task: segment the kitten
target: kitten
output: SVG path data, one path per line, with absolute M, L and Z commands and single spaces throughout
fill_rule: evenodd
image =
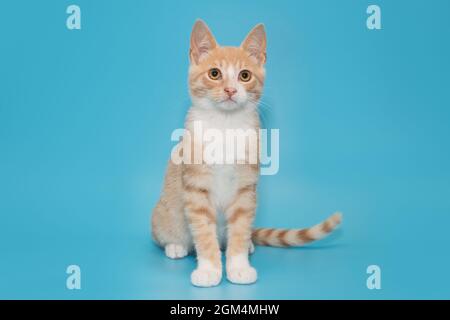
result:
M 257 281 L 257 271 L 250 265 L 248 256 L 254 249 L 252 241 L 257 245 L 288 247 L 301 245 L 321 238 L 330 233 L 341 222 L 341 215 L 336 213 L 320 224 L 307 229 L 252 229 L 256 206 L 256 188 L 259 171 L 259 164 L 212 164 L 203 162 L 191 164 L 183 163 L 179 164 L 169 161 L 161 198 L 153 211 L 152 220 L 152 234 L 155 241 L 164 248 L 167 256 L 174 259 L 183 257 L 195 249 L 199 266 L 191 273 L 191 281 L 194 286 L 206 287 L 218 285 L 222 277 L 221 244 L 226 243 L 226 274 L 229 281 L 240 284 L 248 284 Z M 204 128 L 214 128 L 223 132 L 227 129 L 259 129 L 260 125 L 257 106 L 263 90 L 265 75 L 264 65 L 266 60 L 266 34 L 263 24 L 257 25 L 248 35 L 240 47 L 220 47 L 205 23 L 199 20 L 195 24 L 191 35 L 189 81 L 192 105 L 186 117 L 185 128 L 188 132 L 192 133 L 195 122 L 201 122 Z M 191 143 L 193 147 L 203 142 L 195 139 Z M 183 140 L 178 146 L 180 152 L 183 152 Z

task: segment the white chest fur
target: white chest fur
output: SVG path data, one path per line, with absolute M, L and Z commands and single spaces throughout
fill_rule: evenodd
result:
M 227 139 L 225 137 L 228 129 L 240 129 L 244 130 L 251 129 L 255 129 L 258 124 L 258 117 L 254 110 L 242 110 L 238 112 L 230 113 L 225 113 L 219 110 L 198 108 L 192 107 L 188 116 L 188 120 L 186 124 L 191 130 L 194 123 L 201 123 L 201 127 L 204 133 L 211 129 L 216 131 L 220 131 L 223 137 L 222 142 L 226 143 Z M 212 184 L 210 187 L 213 202 L 217 209 L 221 211 L 225 209 L 235 197 L 238 186 L 238 177 L 236 171 L 236 165 L 228 164 L 216 164 L 211 166 L 213 175 Z M 226 147 L 224 144 L 222 149 L 226 153 Z M 237 157 L 237 153 L 232 155 Z M 236 163 L 236 158 L 232 162 Z M 224 159 L 228 156 L 224 155 Z M 231 159 L 227 158 L 227 161 Z
M 186 128 L 192 130 L 194 123 L 201 122 L 201 126 L 204 131 L 210 129 L 219 130 L 225 137 L 227 129 L 257 129 L 259 126 L 259 119 L 255 110 L 249 109 L 234 113 L 225 113 L 217 110 L 192 107 L 189 112 L 186 124 Z M 239 179 L 236 169 L 236 165 L 230 164 L 217 164 L 211 166 L 213 176 L 210 188 L 212 202 L 217 211 L 218 217 L 217 225 L 219 238 L 222 244 L 225 238 L 226 228 L 225 218 L 223 212 L 231 203 L 234 199 L 238 191 Z M 227 140 L 223 138 L 223 143 Z
M 237 192 L 238 184 L 235 167 L 234 165 L 213 165 L 212 170 L 213 176 L 211 190 L 211 199 L 217 210 L 222 211 L 232 202 Z
M 233 165 L 219 165 L 212 167 L 213 175 L 211 190 L 211 200 L 216 209 L 217 219 L 217 231 L 219 242 L 222 248 L 225 248 L 226 238 L 226 220 L 224 212 L 226 208 L 235 198 L 237 191 L 237 178 L 235 169 Z

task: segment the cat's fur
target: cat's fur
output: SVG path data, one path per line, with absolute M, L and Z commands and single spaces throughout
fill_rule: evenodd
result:
M 341 222 L 341 214 L 335 214 L 316 226 L 306 229 L 252 229 L 256 206 L 256 188 L 259 171 L 258 164 L 211 165 L 203 163 L 199 164 L 175 164 L 169 161 L 161 197 L 153 212 L 152 219 L 152 235 L 156 242 L 165 249 L 166 255 L 170 258 L 182 258 L 195 249 L 198 260 L 198 265 L 191 275 L 191 284 L 204 287 L 220 284 L 222 276 L 221 247 L 226 249 L 226 274 L 230 282 L 244 284 L 251 283 L 257 280 L 257 272 L 249 263 L 248 255 L 254 250 L 253 244 L 284 247 L 301 245 L 321 238 L 330 233 Z M 262 93 L 265 75 L 266 45 L 266 36 L 264 26 L 259 24 L 250 32 L 240 47 L 220 47 L 204 22 L 196 21 L 191 36 L 189 82 L 192 105 L 188 113 L 185 124 L 187 130 L 192 131 L 194 121 L 201 121 L 204 128 L 214 128 L 223 131 L 230 128 L 251 129 L 259 130 L 260 125 L 257 106 Z M 241 81 L 239 74 L 243 69 L 251 71 L 251 79 L 247 82 Z M 212 79 L 209 75 L 213 67 L 219 69 L 222 75 L 220 79 Z M 225 88 L 232 88 L 234 95 L 230 96 L 235 101 L 227 100 L 229 96 Z

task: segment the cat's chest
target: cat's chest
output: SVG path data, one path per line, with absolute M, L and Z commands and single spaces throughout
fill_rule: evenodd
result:
M 193 108 L 188 124 L 188 128 L 193 131 L 195 137 L 195 129 L 201 128 L 202 132 L 200 135 L 204 140 L 206 136 L 214 137 L 214 139 L 207 139 L 202 141 L 204 157 L 212 156 L 205 162 L 210 163 L 211 172 L 212 176 L 210 189 L 211 191 L 211 199 L 217 210 L 222 211 L 227 208 L 234 199 L 238 191 L 239 177 L 236 164 L 243 155 L 237 151 L 230 151 L 236 149 L 228 144 L 236 138 L 228 136 L 235 134 L 234 130 L 238 129 L 243 130 L 256 130 L 257 126 L 257 122 L 254 114 L 243 112 L 232 116 L 214 111 L 197 110 Z M 218 156 L 217 153 L 208 151 L 209 150 L 217 150 L 222 149 L 223 154 Z
M 238 189 L 238 178 L 235 167 L 234 165 L 212 165 L 211 168 L 212 176 L 211 189 L 211 199 L 217 210 L 222 211 L 233 201 Z
M 218 210 L 222 211 L 233 201 L 237 191 L 239 178 L 236 171 L 236 166 L 232 164 L 225 164 L 225 160 L 227 157 L 227 161 L 233 161 L 230 163 L 236 163 L 237 153 L 227 154 L 227 134 L 229 134 L 231 129 L 248 129 L 250 126 L 248 122 L 245 118 L 229 118 L 213 117 L 203 121 L 204 130 L 214 129 L 222 134 L 223 138 L 218 140 L 222 143 L 221 149 L 224 151 L 222 164 L 210 165 L 212 174 L 212 184 L 211 188 L 212 196 L 212 200 Z M 218 143 L 217 139 L 214 143 Z
M 201 119 L 197 120 L 201 125 L 204 130 L 217 130 L 225 134 L 227 130 L 240 129 L 246 130 L 254 128 L 254 121 L 252 117 L 248 117 L 244 114 L 236 116 L 231 116 L 213 113 L 206 113 Z

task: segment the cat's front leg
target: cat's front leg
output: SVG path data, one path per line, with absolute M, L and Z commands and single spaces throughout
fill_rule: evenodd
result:
M 256 184 L 250 184 L 239 189 L 235 200 L 231 206 L 226 210 L 227 221 L 228 225 L 228 232 L 227 237 L 228 239 L 226 255 L 226 270 L 228 280 L 234 283 L 241 284 L 249 284 L 257 281 L 257 271 L 249 264 L 249 248 L 251 241 L 252 226 L 255 214 L 256 204 Z
M 203 287 L 217 286 L 220 283 L 222 276 L 221 251 L 220 250 L 216 232 L 216 215 L 214 209 L 209 205 L 207 201 L 188 204 L 186 207 L 186 213 L 188 217 L 196 251 L 198 263 L 197 268 L 191 273 L 191 281 L 193 285 Z
M 194 177 L 184 177 L 187 182 L 184 187 L 185 208 L 185 212 L 188 219 L 196 251 L 198 263 L 197 268 L 191 273 L 191 281 L 193 285 L 201 287 L 209 287 L 218 285 L 222 277 L 222 272 L 221 253 L 218 240 L 216 226 L 216 209 L 211 204 L 209 190 L 198 183 L 203 179 L 198 174 L 195 180 Z M 190 170 L 194 169 L 191 166 Z

